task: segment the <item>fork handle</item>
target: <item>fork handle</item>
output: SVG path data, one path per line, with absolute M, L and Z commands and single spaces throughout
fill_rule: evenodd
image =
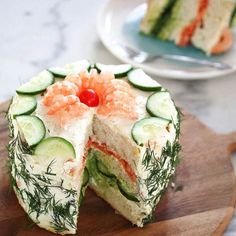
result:
M 153 56 L 154 58 L 152 59 L 158 59 L 160 58 L 170 60 L 179 61 L 188 62 L 192 63 L 206 66 L 222 70 L 228 69 L 232 69 L 232 67 L 230 65 L 220 62 L 204 60 L 191 57 L 179 55 L 163 54 L 162 55 L 154 56 Z

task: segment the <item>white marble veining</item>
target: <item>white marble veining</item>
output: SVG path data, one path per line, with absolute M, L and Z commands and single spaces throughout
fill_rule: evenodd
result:
M 70 0 L 53 0 L 47 1 L 25 0 L 18 1 L 0 0 L 0 49 L 0 102 L 5 101 L 13 95 L 14 91 L 23 81 L 27 81 L 31 76 L 43 69 L 53 65 L 62 65 L 68 62 L 84 58 L 88 59 L 95 62 L 98 61 L 104 63 L 114 64 L 119 63 L 103 46 L 99 40 L 96 30 L 96 19 L 99 8 L 106 0 L 90 0 L 86 1 Z M 197 116 L 201 120 L 217 132 L 224 133 L 236 131 L 236 74 L 232 74 L 224 77 L 203 81 L 177 81 L 158 78 L 158 81 L 170 90 L 178 104 Z M 236 213 L 225 235 L 230 236 L 236 235 Z M 236 168 L 236 162 L 234 157 L 234 163 Z

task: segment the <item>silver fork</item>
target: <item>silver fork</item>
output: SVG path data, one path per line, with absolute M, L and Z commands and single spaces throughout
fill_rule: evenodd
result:
M 117 50 L 119 54 L 121 53 L 126 57 L 136 62 L 137 63 L 149 63 L 159 59 L 164 59 L 178 61 L 191 63 L 200 65 L 213 68 L 220 70 L 232 69 L 232 66 L 229 65 L 225 63 L 215 61 L 211 61 L 199 59 L 187 56 L 178 55 L 172 54 L 167 54 L 151 55 L 143 51 L 137 51 L 137 50 L 130 47 L 122 44 L 116 41 L 112 41 L 112 46 L 114 50 Z

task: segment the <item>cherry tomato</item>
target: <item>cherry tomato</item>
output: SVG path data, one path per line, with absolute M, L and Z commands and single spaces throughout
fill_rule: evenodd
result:
M 85 89 L 87 90 L 82 91 L 79 96 L 80 101 L 85 104 L 90 107 L 95 107 L 99 105 L 99 98 L 97 94 L 94 90 L 90 89 Z

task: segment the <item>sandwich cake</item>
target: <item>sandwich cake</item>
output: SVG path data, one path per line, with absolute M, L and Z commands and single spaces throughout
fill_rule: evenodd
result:
M 236 8 L 235 0 L 187 0 L 189 1 L 181 0 L 165 0 L 167 1 L 150 0 L 148 3 L 147 11 L 141 23 L 140 29 L 142 33 L 155 35 L 158 39 L 172 41 L 177 45 L 183 47 L 190 44 L 200 49 L 209 55 L 221 53 L 229 50 L 233 43 L 233 36 L 231 28 L 233 15 Z M 161 1 L 164 4 L 160 4 Z
M 41 72 L 16 90 L 16 94 L 13 98 L 7 115 L 9 123 L 10 141 L 8 146 L 11 181 L 19 203 L 32 220 L 39 226 L 55 233 L 66 234 L 75 234 L 77 229 L 77 220 L 80 206 L 85 195 L 85 191 L 88 186 L 95 191 L 97 195 L 106 201 L 118 212 L 132 223 L 140 227 L 150 222 L 155 208 L 166 188 L 178 162 L 180 123 L 179 112 L 171 98 L 170 93 L 157 82 L 147 75 L 139 68 L 133 69 L 131 65 L 106 65 L 98 63 L 91 65 L 86 59 L 60 67 L 55 67 Z

